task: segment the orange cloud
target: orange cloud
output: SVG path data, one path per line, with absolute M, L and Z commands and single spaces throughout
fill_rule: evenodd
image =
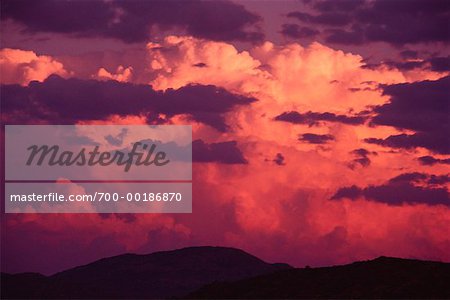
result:
M 127 82 L 131 81 L 133 68 L 131 67 L 124 68 L 122 65 L 119 65 L 116 70 L 116 73 L 112 73 L 108 72 L 105 68 L 100 68 L 97 73 L 97 74 L 93 76 L 95 78 L 101 80 L 115 80 L 121 82 Z
M 52 74 L 57 74 L 61 76 L 68 76 L 69 72 L 64 67 L 62 63 L 49 56 L 42 55 L 38 55 L 32 51 L 27 51 L 16 49 L 5 48 L 0 50 L 0 67 L 2 71 L 1 83 L 6 84 L 14 84 L 27 85 L 31 81 L 43 81 Z

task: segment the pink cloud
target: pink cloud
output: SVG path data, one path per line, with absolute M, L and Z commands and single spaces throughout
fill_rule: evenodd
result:
M 5 48 L 0 50 L 0 67 L 2 71 L 2 76 L 1 83 L 6 84 L 17 84 L 26 85 L 31 81 L 43 81 L 52 74 L 56 74 L 64 77 L 69 75 L 69 73 L 64 67 L 62 63 L 49 56 L 42 55 L 38 55 L 32 51 L 27 51 L 16 49 Z

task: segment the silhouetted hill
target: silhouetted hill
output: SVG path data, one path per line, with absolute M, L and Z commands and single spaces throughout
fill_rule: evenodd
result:
M 75 298 L 161 298 L 180 297 L 210 283 L 217 281 L 231 281 L 267 273 L 292 267 L 286 264 L 269 264 L 239 249 L 219 247 L 192 247 L 178 250 L 159 252 L 146 255 L 126 254 L 99 260 L 90 264 L 67 270 L 48 277 L 36 273 L 2 274 L 2 298 L 59 298 L 64 299 Z
M 1 273 L 1 290 L 0 295 L 2 299 L 15 298 L 23 299 L 30 298 L 41 298 L 49 282 L 48 277 L 45 276 L 38 273 L 29 273 L 11 274 Z
M 190 294 L 185 298 L 220 299 L 241 299 L 258 298 L 267 299 L 271 298 L 286 299 L 313 298 L 342 298 L 346 299 L 353 298 L 379 298 L 383 299 L 416 298 L 450 299 L 450 263 L 443 263 L 384 257 L 380 257 L 374 260 L 354 263 L 348 265 L 318 268 L 293 269 L 279 271 L 269 274 L 232 282 L 214 283 L 206 286 Z
M 58 298 L 63 299 L 86 298 L 95 299 L 104 298 L 171 298 L 176 297 L 212 299 L 235 298 L 383 298 L 450 298 L 450 264 L 415 260 L 381 257 L 370 261 L 356 262 L 348 265 L 318 268 L 294 269 L 285 264 L 269 264 L 241 250 L 221 247 L 194 247 L 161 252 L 144 255 L 128 254 L 102 259 L 90 264 L 67 270 L 48 277 L 37 273 L 1 274 L 1 298 Z

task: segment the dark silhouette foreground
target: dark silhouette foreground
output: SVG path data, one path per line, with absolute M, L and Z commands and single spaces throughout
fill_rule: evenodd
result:
M 261 299 L 275 298 L 280 299 L 312 299 L 317 298 L 336 299 L 365 299 L 369 298 L 386 299 L 399 299 L 403 298 L 414 299 L 450 299 L 450 263 L 444 263 L 385 257 L 380 257 L 371 261 L 357 262 L 348 265 L 318 268 L 291 269 L 233 282 L 215 283 L 206 286 L 188 295 L 187 298 L 208 299 L 220 298 Z
M 348 265 L 318 268 L 295 269 L 286 264 L 269 264 L 239 249 L 216 247 L 194 247 L 161 252 L 145 255 L 127 254 L 109 258 L 105 258 L 87 265 L 67 270 L 48 277 L 37 273 L 1 274 L 1 298 L 63 298 L 115 299 L 142 298 L 200 298 L 209 299 L 232 298 L 356 298 L 431 298 L 450 299 L 450 263 L 445 263 L 382 257 L 370 261 L 356 262 Z
M 63 299 L 74 298 L 104 299 L 131 298 L 164 298 L 181 297 L 207 284 L 217 281 L 224 281 L 237 280 L 292 267 L 286 264 L 269 264 L 239 249 L 220 247 L 192 247 L 177 250 L 158 252 L 146 255 L 126 254 L 102 259 L 87 265 L 73 268 L 48 277 L 35 273 L 24 273 L 12 275 L 2 273 L 1 288 L 2 298 L 36 298 L 40 299 L 53 298 Z

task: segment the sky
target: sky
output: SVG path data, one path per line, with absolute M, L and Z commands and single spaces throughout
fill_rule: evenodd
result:
M 2 124 L 191 124 L 195 141 L 193 172 L 193 212 L 189 214 L 1 214 L 1 267 L 4 272 L 38 272 L 50 274 L 102 258 L 129 252 L 146 253 L 190 246 L 211 245 L 237 247 L 270 262 L 285 262 L 297 267 L 333 265 L 374 258 L 382 255 L 450 262 L 449 137 L 450 61 L 449 40 L 450 1 L 403 0 L 213 1 L 111 1 L 5 0 L 1 2 L 1 47 L 0 51 Z

